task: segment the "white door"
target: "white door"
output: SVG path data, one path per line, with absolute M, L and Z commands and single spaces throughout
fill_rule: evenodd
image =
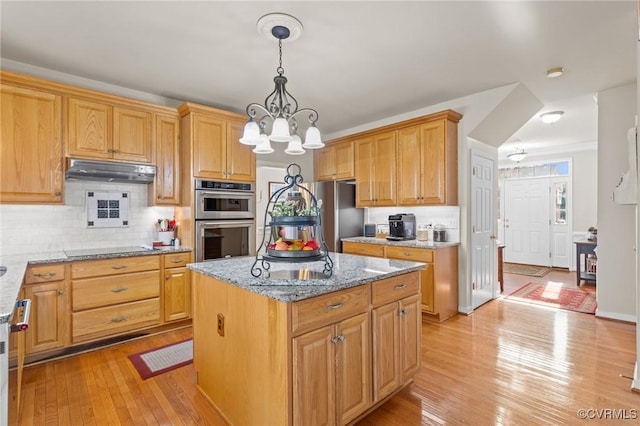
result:
M 471 189 L 472 193 L 471 224 L 472 238 L 471 242 L 472 248 L 471 262 L 472 294 L 472 305 L 474 309 L 495 297 L 494 293 L 496 256 L 496 199 L 494 188 L 495 182 L 495 160 L 485 157 L 477 152 L 472 152 L 472 176 Z
M 508 262 L 547 266 L 551 266 L 551 261 L 549 241 L 549 207 L 550 203 L 549 196 L 549 178 L 534 178 L 530 179 L 509 180 L 505 181 L 505 210 L 504 215 L 505 237 L 504 261 Z
M 551 218 L 550 222 L 551 230 L 551 241 L 552 267 L 569 268 L 572 254 L 571 221 L 571 208 L 569 204 L 571 199 L 570 192 L 569 177 L 555 177 L 550 179 L 551 195 Z

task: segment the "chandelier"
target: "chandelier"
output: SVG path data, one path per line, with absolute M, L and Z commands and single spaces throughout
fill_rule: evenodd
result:
M 279 13 L 272 13 L 262 17 L 257 21 L 258 30 L 264 35 L 278 39 L 279 53 L 279 65 L 276 70 L 278 74 L 274 77 L 275 89 L 265 99 L 264 104 L 252 103 L 247 106 L 246 111 L 249 119 L 244 128 L 243 136 L 239 140 L 242 144 L 255 146 L 253 152 L 260 154 L 268 154 L 274 152 L 270 142 L 288 143 L 285 153 L 292 155 L 300 155 L 305 153 L 305 149 L 316 149 L 324 147 L 319 130 L 315 125 L 319 115 L 314 109 L 308 108 L 299 109 L 297 99 L 286 90 L 287 79 L 284 75 L 284 70 L 282 66 L 282 41 L 286 39 L 295 40 L 302 34 L 302 23 L 293 16 Z M 298 133 L 299 128 L 297 119 L 306 117 L 309 122 L 305 135 L 304 144 Z M 268 124 L 272 133 L 267 135 Z
M 521 149 L 516 149 L 514 152 L 507 155 L 508 156 L 506 157 L 515 162 L 519 162 L 521 161 L 528 155 L 524 149 L 520 148 Z

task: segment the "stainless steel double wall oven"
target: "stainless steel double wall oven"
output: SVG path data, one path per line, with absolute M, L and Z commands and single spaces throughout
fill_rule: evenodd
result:
M 196 261 L 200 261 L 235 256 L 242 256 L 255 255 L 255 189 L 253 184 L 247 183 L 237 183 L 202 180 L 195 180 L 195 253 Z

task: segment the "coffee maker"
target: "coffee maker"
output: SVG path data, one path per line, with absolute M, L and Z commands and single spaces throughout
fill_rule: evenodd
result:
M 389 224 L 389 230 L 390 234 L 387 238 L 387 240 L 395 241 L 410 240 L 416 239 L 416 222 L 414 214 L 396 214 L 388 216 Z

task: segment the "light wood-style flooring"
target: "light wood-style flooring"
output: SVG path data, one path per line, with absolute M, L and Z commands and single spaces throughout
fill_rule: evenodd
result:
M 640 394 L 630 392 L 630 380 L 619 375 L 632 376 L 635 357 L 635 325 L 599 319 L 592 315 L 532 306 L 509 301 L 501 298 L 487 303 L 468 316 L 459 315 L 440 324 L 424 323 L 422 331 L 422 367 L 412 384 L 360 422 L 358 426 L 379 425 L 518 425 L 635 424 L 633 420 L 622 421 L 607 419 L 606 410 L 629 417 L 640 413 Z M 195 387 L 195 373 L 192 364 L 146 380 L 141 380 L 126 355 L 184 339 L 191 335 L 191 329 L 187 328 L 25 368 L 23 386 L 23 403 L 19 414 L 10 405 L 10 425 L 95 425 L 112 424 L 135 425 L 223 425 L 223 421 Z M 505 274 L 505 295 L 530 281 L 551 280 L 575 287 L 574 274 L 555 270 L 543 278 L 528 277 Z M 593 419 L 581 420 L 578 416 L 579 409 L 586 409 Z M 10 374 L 10 388 L 15 389 L 15 370 Z M 582 285 L 592 291 L 594 286 Z

